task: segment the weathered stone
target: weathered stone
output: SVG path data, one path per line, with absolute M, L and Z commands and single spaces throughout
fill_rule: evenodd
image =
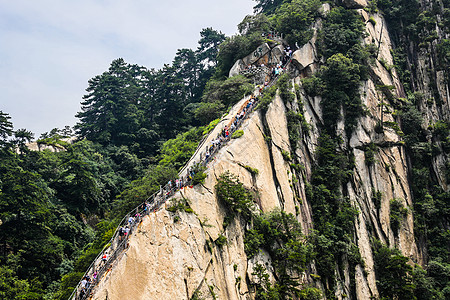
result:
M 328 3 L 324 3 L 319 9 L 319 13 L 323 16 L 324 16 L 328 13 L 330 12 L 331 8 L 330 4 Z
M 246 65 L 244 64 L 243 60 L 239 59 L 239 61 L 238 59 L 230 70 L 229 74 L 229 78 L 230 77 L 234 76 L 239 75 L 241 71 L 245 69 Z
M 309 42 L 303 46 L 298 50 L 294 51 L 293 55 L 292 56 L 292 62 L 299 70 L 303 70 L 304 69 L 308 66 L 312 64 L 316 61 L 316 53 L 315 48 L 312 43 Z
M 278 45 L 271 50 L 269 57 L 268 63 L 272 65 L 275 65 L 281 61 L 284 55 L 284 48 L 282 45 Z
M 245 65 L 247 66 L 257 61 L 262 57 L 269 53 L 271 49 L 267 43 L 261 45 L 254 50 L 251 54 L 247 56 L 242 59 Z
M 282 151 L 291 155 L 290 150 L 291 149 L 289 139 L 289 135 L 287 127 L 286 112 L 285 106 L 278 93 L 270 105 L 266 115 L 267 124 L 269 128 L 272 139 L 272 155 L 274 174 L 277 178 L 278 182 L 282 183 L 279 188 L 278 197 L 281 205 L 286 212 L 289 213 L 295 214 L 294 194 L 288 182 L 292 182 L 292 174 L 290 171 L 289 163 L 285 161 Z
M 359 8 L 363 8 L 367 6 L 368 5 L 367 0 L 344 0 L 344 5 L 348 8 L 356 9 Z
M 244 224 L 236 218 L 225 228 L 223 224 L 228 212 L 222 203 L 218 203 L 214 188 L 220 175 L 227 171 L 236 175 L 246 188 L 257 191 L 257 205 L 266 213 L 278 207 L 296 215 L 306 235 L 314 227 L 311 206 L 306 196 L 307 186 L 313 173 L 320 133 L 319 129 L 323 123 L 321 97 L 308 97 L 301 87 L 301 75 L 293 80 L 300 88 L 297 101 L 285 104 L 277 93 L 265 115 L 256 111 L 242 124 L 243 136 L 227 143 L 207 166 L 205 184 L 183 189 L 175 196 L 187 198 L 196 214 L 179 213 L 180 220 L 174 224 L 173 214 L 163 209 L 145 218 L 137 233 L 130 237 L 130 247 L 99 285 L 93 299 L 125 299 L 130 296 L 137 299 L 189 299 L 195 290 L 201 291 L 204 297 L 210 298 L 209 286 L 213 286 L 218 299 L 253 299 L 254 295 L 247 284 L 254 279 L 253 270 L 257 263 L 266 266 L 271 283 L 275 278 L 271 258 L 267 251 L 261 251 L 254 258 L 248 260 L 244 250 Z M 394 86 L 394 97 L 402 96 L 403 91 L 394 68 L 389 68 L 393 63 L 391 52 L 391 42 L 383 18 L 379 15 L 373 15 L 375 22 L 367 22 L 369 15 L 360 11 L 366 21 L 368 35 L 365 39 L 366 44 L 373 43 L 380 46 L 376 63 L 371 66 L 371 77 L 363 83 L 360 89 L 361 99 L 367 113 L 359 118 L 355 129 L 351 136 L 346 136 L 343 119 L 337 125 L 343 139 L 341 147 L 353 154 L 354 160 L 351 179 L 342 189 L 342 194 L 346 195 L 358 212 L 355 222 L 354 240 L 365 264 L 351 267 L 346 260 L 336 267 L 336 299 L 342 299 L 349 294 L 352 279 L 355 283 L 356 299 L 379 298 L 377 287 L 371 241 L 373 236 L 391 247 L 396 247 L 413 262 L 424 263 L 414 239 L 413 213 L 408 213 L 401 222 L 398 234 L 391 229 L 390 203 L 395 197 L 406 207 L 412 207 L 413 203 L 408 180 L 408 169 L 405 151 L 399 132 L 385 125 L 382 133 L 375 132 L 375 127 L 380 121 L 397 122 L 398 118 L 386 108 L 382 116 L 382 101 L 388 108 L 394 105 L 375 87 L 380 84 Z M 295 110 L 304 107 L 301 112 L 311 128 L 307 133 L 302 131 L 294 153 L 290 144 L 286 114 L 287 110 Z M 199 147 L 187 166 L 201 160 L 201 153 L 240 109 L 247 98 L 235 105 Z M 313 64 L 319 64 L 312 41 L 295 52 L 293 58 L 294 64 L 301 70 Z M 290 165 L 283 157 L 283 152 L 289 152 L 304 167 L 299 171 L 293 170 Z M 312 262 L 305 274 L 297 274 L 301 283 L 313 283 L 309 275 L 315 273 L 316 266 Z M 245 59 L 235 64 L 235 70 L 262 58 L 251 54 Z M 373 159 L 369 164 L 364 149 L 370 142 L 376 145 Z M 437 173 L 445 163 L 445 156 L 439 155 L 434 158 L 433 167 Z M 220 248 L 212 243 L 221 235 L 227 236 L 227 244 Z M 366 5 L 366 1 L 346 1 L 350 7 L 362 7 Z M 272 58 L 279 57 L 283 46 L 276 46 L 271 53 Z M 439 93 L 448 95 L 445 83 L 441 81 Z M 429 119 L 438 117 L 438 111 L 433 108 Z M 373 192 L 380 192 L 381 198 L 379 202 L 373 196 Z M 258 174 L 252 174 L 247 167 L 258 169 Z M 437 179 L 446 188 L 445 177 Z M 304 179 L 294 183 L 294 171 L 298 178 Z M 315 283 L 316 287 L 323 288 L 320 283 Z M 437 77 L 440 82 L 443 75 Z M 421 68 L 427 65 L 422 62 Z M 271 140 L 265 135 L 270 134 Z

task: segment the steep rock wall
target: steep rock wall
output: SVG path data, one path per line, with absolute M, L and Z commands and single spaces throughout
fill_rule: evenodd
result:
M 187 198 L 196 214 L 181 213 L 181 220 L 175 223 L 173 214 L 163 209 L 146 217 L 135 235 L 131 236 L 129 248 L 117 264 L 97 288 L 94 299 L 124 299 L 130 296 L 136 299 L 189 299 L 197 289 L 207 299 L 212 297 L 211 289 L 221 299 L 252 299 L 245 279 L 252 277 L 252 263 L 248 262 L 244 250 L 242 225 L 236 218 L 224 231 L 223 224 L 226 213 L 217 201 L 214 188 L 218 177 L 226 171 L 236 175 L 244 185 L 258 192 L 258 204 L 262 210 L 267 212 L 281 207 L 288 212 L 295 213 L 296 200 L 288 182 L 292 180 L 288 163 L 282 158 L 281 149 L 289 149 L 289 141 L 286 124 L 285 107 L 278 95 L 271 104 L 266 116 L 274 147 L 269 148 L 264 136 L 263 129 L 264 125 L 259 112 L 255 112 L 243 123 L 244 136 L 233 140 L 218 153 L 213 161 L 208 165 L 207 176 L 204 184 L 181 190 L 175 197 Z M 305 229 L 311 226 L 311 214 L 305 202 L 300 219 Z M 227 237 L 227 245 L 220 248 L 211 242 L 216 240 L 222 234 Z M 253 175 L 243 166 L 250 166 L 259 170 L 258 175 Z M 262 254 L 257 257 L 271 261 L 268 257 Z
M 292 74 L 300 74 L 291 81 L 300 87 L 294 102 L 285 104 L 277 93 L 266 113 L 255 112 L 243 124 L 244 135 L 236 140 L 231 140 L 208 165 L 205 184 L 181 190 L 175 197 L 188 199 L 196 214 L 180 213 L 180 220 L 175 223 L 173 214 L 163 209 L 145 218 L 137 233 L 130 238 L 130 247 L 115 267 L 101 283 L 96 291 L 94 299 L 124 299 L 130 296 L 137 299 L 190 299 L 195 291 L 199 291 L 204 299 L 254 299 L 250 283 L 253 279 L 252 270 L 257 261 L 264 263 L 268 271 L 272 271 L 270 256 L 263 251 L 249 261 L 244 251 L 244 225 L 236 218 L 224 229 L 225 210 L 217 201 L 214 188 L 219 176 L 227 171 L 236 175 L 245 186 L 257 193 L 257 205 L 266 213 L 277 207 L 295 215 L 302 226 L 303 232 L 307 234 L 314 228 L 310 204 L 307 200 L 306 184 L 311 177 L 319 135 L 318 127 L 323 123 L 320 97 L 308 97 L 302 87 L 301 78 L 305 76 L 297 71 L 319 62 L 315 42 L 310 42 L 293 55 L 298 64 L 292 64 Z M 353 206 L 358 209 L 353 239 L 365 264 L 358 264 L 351 273 L 348 264 L 343 264 L 342 271 L 337 267 L 337 286 L 335 292 L 337 299 L 343 299 L 350 294 L 350 274 L 354 273 L 356 299 L 368 299 L 380 296 L 377 288 L 372 243 L 374 237 L 386 244 L 397 248 L 414 263 L 424 263 L 423 254 L 416 244 L 414 236 L 413 214 L 410 209 L 413 203 L 408 176 L 408 167 L 404 145 L 400 133 L 393 128 L 385 127 L 381 134 L 374 129 L 381 119 L 390 122 L 398 121 L 392 112 L 382 112 L 382 102 L 395 106 L 377 90 L 377 85 L 393 86 L 396 98 L 404 98 L 405 94 L 395 69 L 387 70 L 386 65 L 393 65 L 392 46 L 387 25 L 380 14 L 370 14 L 358 8 L 366 5 L 366 1 L 347 1 L 349 6 L 356 8 L 365 22 L 367 35 L 364 42 L 380 45 L 377 59 L 371 67 L 369 79 L 363 82 L 360 90 L 367 114 L 359 119 L 357 126 L 351 136 L 346 136 L 343 123 L 338 124 L 345 141 L 342 145 L 355 156 L 352 178 L 345 188 Z M 301 171 L 294 170 L 284 158 L 282 152 L 291 150 L 286 115 L 287 110 L 298 110 L 303 107 L 301 112 L 311 127 L 309 132 L 302 132 L 294 154 L 303 167 Z M 391 228 L 391 199 L 398 199 L 409 212 L 401 222 L 397 233 Z M 447 98 L 442 110 L 432 109 L 430 119 L 448 118 L 448 112 L 442 112 L 448 104 L 448 87 L 442 84 L 439 92 Z M 243 103 L 238 103 L 209 137 L 214 137 Z M 373 163 L 368 163 L 365 154 L 365 147 L 371 143 L 376 145 Z M 300 282 L 313 282 L 309 275 L 314 273 L 315 267 L 313 263 L 308 272 L 301 277 Z M 227 238 L 227 244 L 221 247 L 214 244 L 221 234 Z M 381 191 L 380 203 L 376 203 L 373 194 Z M 258 169 L 258 174 L 252 174 L 245 166 Z M 444 163 L 436 160 L 436 169 Z M 375 22 L 368 22 L 371 16 Z M 320 283 L 314 282 L 316 286 L 321 287 Z M 445 185 L 445 177 L 440 180 Z M 314 65 L 312 72 L 318 68 Z

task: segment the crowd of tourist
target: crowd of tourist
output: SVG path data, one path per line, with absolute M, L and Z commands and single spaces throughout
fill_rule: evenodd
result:
M 263 88 L 267 88 L 270 82 L 274 82 L 275 78 L 285 72 L 288 64 L 292 60 L 293 51 L 289 45 L 283 46 L 283 52 L 279 62 L 275 64 L 271 64 L 265 65 L 264 63 L 258 64 L 258 62 L 253 63 L 246 66 L 240 73 L 247 76 L 250 75 L 254 75 L 258 73 L 263 74 L 264 80 Z M 262 92 L 262 88 L 260 91 Z
M 269 76 L 259 90 L 259 95 L 252 94 L 241 106 L 236 113 L 217 135 L 216 137 L 209 142 L 199 156 L 199 161 L 190 163 L 185 173 L 180 175 L 180 177 L 171 180 L 155 194 L 150 197 L 143 203 L 134 209 L 123 220 L 111 239 L 109 248 L 103 251 L 95 260 L 85 274 L 70 298 L 72 300 L 83 300 L 92 294 L 92 289 L 96 285 L 98 280 L 112 267 L 112 263 L 117 257 L 128 245 L 128 238 L 133 231 L 139 224 L 144 216 L 157 209 L 170 197 L 178 191 L 186 187 L 192 187 L 194 177 L 196 172 L 203 171 L 200 167 L 206 168 L 209 163 L 220 148 L 230 140 L 232 134 L 237 130 L 244 120 L 254 108 L 265 88 L 272 82 L 276 80 L 277 76 L 283 72 L 292 55 L 292 50 L 286 46 L 284 55 L 280 63 L 271 67 L 272 72 L 268 74 Z
M 72 300 L 83 300 L 88 298 L 92 294 L 92 290 L 98 282 L 98 279 L 108 272 L 112 266 L 112 264 L 121 252 L 128 247 L 128 237 L 139 224 L 142 220 L 143 216 L 147 215 L 152 210 L 157 208 L 161 203 L 154 197 L 153 202 L 147 201 L 135 208 L 125 217 L 123 219 L 109 243 L 109 247 L 100 253 L 91 265 L 85 274 L 70 298 Z
M 211 141 L 200 155 L 200 162 L 193 162 L 187 170 L 185 175 L 169 181 L 159 192 L 137 207 L 123 219 L 112 239 L 109 248 L 101 253 L 93 263 L 80 282 L 74 293 L 75 295 L 69 299 L 84 300 L 91 294 L 93 288 L 96 284 L 98 279 L 109 270 L 113 262 L 120 252 L 127 248 L 129 236 L 141 221 L 143 217 L 151 211 L 156 209 L 177 191 L 186 187 L 192 187 L 192 181 L 196 173 L 199 169 L 198 166 L 206 167 L 215 153 L 227 142 L 253 108 L 258 100 L 257 96 L 252 95 L 240 108 L 236 114 L 224 127 L 218 135 Z
M 202 167 L 206 167 L 214 155 L 226 142 L 230 140 L 231 136 L 237 129 L 249 113 L 255 106 L 255 104 L 258 100 L 258 96 L 252 94 L 248 100 L 244 102 L 238 111 L 216 136 L 206 146 L 199 156 L 199 161 L 191 163 L 187 169 L 185 174 L 175 179 L 169 180 L 168 184 L 162 189 L 165 196 L 171 196 L 177 191 L 186 187 L 192 187 L 192 182 L 196 173 L 202 170 Z

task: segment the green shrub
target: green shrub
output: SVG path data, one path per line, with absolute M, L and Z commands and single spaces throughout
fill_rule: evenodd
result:
M 288 162 L 290 162 L 292 160 L 291 156 L 289 152 L 283 149 L 282 148 L 281 153 L 282 155 L 284 160 Z
M 277 85 L 280 91 L 280 96 L 282 100 L 283 100 L 285 104 L 290 103 L 292 103 L 295 99 L 295 93 L 291 91 L 292 89 L 292 85 L 289 74 L 288 73 L 284 73 L 278 78 Z
M 404 136 L 404 134 L 402 130 L 400 128 L 398 124 L 398 123 L 391 121 L 386 121 L 382 123 L 387 127 L 394 129 L 397 135 L 402 136 Z
M 280 293 L 281 288 L 276 281 L 273 285 L 269 279 L 269 275 L 266 269 L 262 264 L 256 263 L 252 273 L 256 278 L 255 282 L 252 284 L 255 288 L 255 299 L 273 299 L 277 300 L 282 299 L 290 299 L 283 297 Z M 282 292 L 286 292 L 284 288 Z
M 183 198 L 176 198 L 178 199 L 173 199 L 171 202 L 172 205 L 165 208 L 169 211 L 173 213 L 174 213 L 178 211 L 184 211 L 188 213 L 192 213 L 194 212 L 190 206 L 189 202 L 187 199 Z
M 374 189 L 372 189 L 372 200 L 377 210 L 381 208 L 382 192 Z
M 338 121 L 343 117 L 341 114 L 341 108 L 343 108 L 345 115 L 345 127 L 348 137 L 356 126 L 358 117 L 362 115 L 363 111 L 358 86 L 359 88 L 361 77 L 361 66 L 348 57 L 339 53 L 330 57 L 327 61 L 326 65 L 322 69 L 321 77 L 326 84 L 326 92 L 321 103 L 322 105 L 324 124 L 329 133 L 334 135 Z
M 407 300 L 416 299 L 414 295 L 414 289 L 415 287 L 412 280 L 412 267 L 408 263 L 409 259 L 401 254 L 401 252 L 397 249 L 391 249 L 383 244 L 378 240 L 374 240 L 372 244 L 373 248 L 375 268 L 375 272 L 377 281 L 377 286 L 381 299 L 392 299 Z
M 381 121 L 381 120 L 377 122 L 374 128 L 375 132 L 379 134 L 383 133 L 384 132 L 383 123 Z
M 246 169 L 248 171 L 254 176 L 258 175 L 259 174 L 259 170 L 248 165 L 242 165 L 242 167 Z
M 218 118 L 214 120 L 209 123 L 205 128 L 202 133 L 204 135 L 205 135 L 212 131 L 215 127 L 220 121 L 220 118 Z
M 205 174 L 206 167 L 205 167 L 200 164 L 197 164 L 193 167 L 194 175 L 192 178 L 192 185 L 203 184 L 207 176 L 206 172 Z
M 216 240 L 213 242 L 220 248 L 221 248 L 225 245 L 227 244 L 227 240 L 226 236 L 225 236 L 221 234 L 220 234 Z
M 249 219 L 252 215 L 251 208 L 253 205 L 253 197 L 251 193 L 246 189 L 236 176 L 226 172 L 220 176 L 215 187 L 217 197 L 219 201 L 229 209 L 232 213 L 237 214 L 241 214 L 245 219 Z
M 320 35 L 320 39 L 323 53 L 326 58 L 330 57 L 335 54 L 340 53 L 344 54 L 355 45 L 359 44 L 365 29 L 365 25 L 358 14 L 353 10 L 346 9 L 342 7 L 336 7 L 329 12 L 323 24 L 323 29 Z
M 236 139 L 242 137 L 244 135 L 244 131 L 242 130 L 238 130 L 234 132 L 231 136 L 232 139 Z
M 248 257 L 252 257 L 257 254 L 260 248 L 266 250 L 270 256 L 274 267 L 275 275 L 279 279 L 274 285 L 270 285 L 266 279 L 268 278 L 264 267 L 255 267 L 254 274 L 258 278 L 256 282 L 257 295 L 276 293 L 280 295 L 282 299 L 288 299 L 298 292 L 298 282 L 293 279 L 291 274 L 298 274 L 303 272 L 315 256 L 311 245 L 301 232 L 301 226 L 293 215 L 280 210 L 274 210 L 274 211 L 254 217 L 253 222 L 253 227 L 245 232 L 244 241 L 244 248 Z
M 190 300 L 202 300 L 206 299 L 202 297 L 202 293 L 198 290 L 194 291 L 194 292 L 191 297 Z
M 217 296 L 215 292 L 214 291 L 214 286 L 212 285 L 208 285 L 208 288 L 213 299 L 217 299 Z
M 302 129 L 305 135 L 308 135 L 311 128 L 311 127 L 306 120 L 303 114 L 299 113 L 297 113 L 292 110 L 290 110 L 286 113 L 288 132 L 290 144 L 294 152 L 297 147 L 297 144 L 301 137 L 300 131 L 300 127 Z
M 227 77 L 230 70 L 234 64 L 237 60 L 243 58 L 253 51 L 264 42 L 264 40 L 260 32 L 254 32 L 254 33 L 243 35 L 235 35 L 226 39 L 225 41 L 220 44 L 219 48 L 219 52 L 217 58 L 217 68 L 216 72 L 215 77 L 220 79 Z
M 313 76 L 301 79 L 302 85 L 305 91 L 308 95 L 313 97 L 322 95 L 326 87 L 325 84 L 321 78 L 315 75 L 311 75 Z
M 274 85 L 269 88 L 270 89 L 265 89 L 263 96 L 256 108 L 256 109 L 260 109 L 264 112 L 266 112 L 269 106 L 276 94 L 277 88 L 277 87 L 278 86 Z
M 317 288 L 312 286 L 307 286 L 309 287 L 303 287 L 299 292 L 300 299 L 305 300 L 318 300 L 323 299 L 322 291 L 321 290 Z
M 321 3 L 319 0 L 292 0 L 294 1 L 284 2 L 276 11 L 273 20 L 275 24 L 276 30 L 285 34 L 285 39 L 289 45 L 294 45 L 296 42 L 300 45 L 304 45 L 311 39 L 312 35 L 311 25 L 318 13 Z
M 264 237 L 263 233 L 261 233 L 256 229 L 250 229 L 245 232 L 244 241 L 244 248 L 246 255 L 250 258 L 255 256 L 259 251 L 264 242 Z
M 376 160 L 375 159 L 375 155 L 377 152 L 377 145 L 372 142 L 365 146 L 364 151 L 365 159 L 365 163 L 369 166 L 373 165 Z
M 393 198 L 395 199 L 391 199 L 390 204 L 390 224 L 393 231 L 397 234 L 400 227 L 401 223 L 406 217 L 408 213 L 408 209 L 404 207 L 401 199 Z

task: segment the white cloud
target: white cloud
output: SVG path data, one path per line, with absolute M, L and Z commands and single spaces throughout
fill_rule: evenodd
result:
M 173 0 L 159 1 L 134 0 L 130 1 L 108 0 L 89 0 L 69 1 L 44 0 L 38 1 L 17 0 L 13 1 L 0 1 L 0 87 L 2 91 L 0 110 L 10 114 L 16 129 L 25 128 L 34 132 L 38 135 L 55 127 L 62 127 L 75 124 L 76 120 L 74 116 L 80 109 L 80 103 L 89 79 L 107 70 L 112 60 L 121 56 L 125 61 L 153 68 L 160 68 L 165 63 L 171 63 L 177 49 L 184 48 L 196 49 L 202 28 L 211 27 L 228 35 L 234 34 L 238 24 L 245 15 L 252 13 L 253 1 L 232 0 L 228 1 L 208 0 L 177 1 Z

